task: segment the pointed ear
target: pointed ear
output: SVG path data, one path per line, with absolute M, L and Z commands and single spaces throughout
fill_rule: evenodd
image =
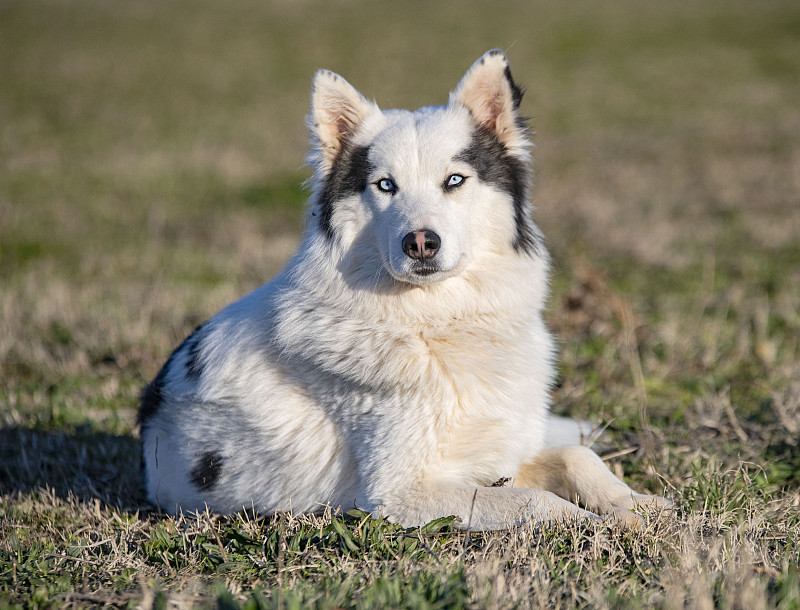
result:
M 518 146 L 520 139 L 526 140 L 523 122 L 518 113 L 523 91 L 513 80 L 505 53 L 499 50 L 492 50 L 483 55 L 467 72 L 450 96 L 450 103 L 459 103 L 467 108 L 477 124 L 490 130 L 496 134 L 500 141 L 509 146 Z
M 357 130 L 365 118 L 371 113 L 379 110 L 376 104 L 369 102 L 341 76 L 326 70 L 319 70 L 313 79 L 311 110 L 307 118 L 307 123 L 314 139 L 319 161 L 325 170 L 329 169 L 336 157 Z

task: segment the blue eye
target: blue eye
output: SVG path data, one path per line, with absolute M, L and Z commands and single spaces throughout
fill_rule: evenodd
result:
M 446 190 L 451 190 L 460 186 L 464 183 L 466 179 L 463 175 L 457 174 L 451 174 L 447 179 L 444 186 Z
M 387 193 L 393 194 L 397 192 L 397 186 L 392 180 L 385 178 L 379 180 L 376 184 L 377 188 L 381 191 Z

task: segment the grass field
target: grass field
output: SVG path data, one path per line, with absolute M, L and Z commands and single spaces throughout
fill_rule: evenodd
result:
M 348 607 L 479 608 L 800 608 L 800 3 L 792 1 L 546 3 L 410 2 L 392 5 L 356 0 L 338 3 L 240 0 L 211 2 L 5 0 L 0 6 L 0 607 L 109 607 L 332 608 Z M 314 69 L 333 68 L 386 108 L 442 103 L 472 61 L 493 46 L 507 50 L 516 79 L 528 87 L 523 107 L 536 133 L 536 217 L 556 261 L 548 323 L 560 336 L 561 366 L 554 410 L 608 426 L 596 449 L 635 487 L 672 497 L 675 513 L 649 517 L 641 532 L 588 524 L 466 536 L 442 522 L 407 531 L 357 514 L 313 518 L 194 515 L 175 518 L 149 511 L 138 479 L 139 451 L 135 417 L 138 393 L 184 336 L 219 308 L 269 279 L 293 251 L 302 223 L 306 111 Z

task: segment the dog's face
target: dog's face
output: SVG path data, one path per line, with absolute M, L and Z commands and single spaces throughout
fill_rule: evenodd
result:
M 457 275 L 482 256 L 512 251 L 521 256 L 533 254 L 536 244 L 527 198 L 529 150 L 528 134 L 517 112 L 521 94 L 511 75 L 504 55 L 498 52 L 489 52 L 468 71 L 445 107 L 424 108 L 415 112 L 382 110 L 367 101 L 340 76 L 322 71 L 315 78 L 309 122 L 316 145 L 310 157 L 317 173 L 311 222 L 342 250 L 341 270 L 352 281 L 378 284 L 385 276 L 404 283 L 426 285 Z

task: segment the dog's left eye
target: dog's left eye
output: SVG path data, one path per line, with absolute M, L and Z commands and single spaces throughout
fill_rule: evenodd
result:
M 457 174 L 451 174 L 447 179 L 444 186 L 446 190 L 450 190 L 456 188 L 460 186 L 464 183 L 466 179 L 463 175 Z
M 377 188 L 381 191 L 387 193 L 393 194 L 397 192 L 397 186 L 392 180 L 385 178 L 379 180 L 376 184 Z

